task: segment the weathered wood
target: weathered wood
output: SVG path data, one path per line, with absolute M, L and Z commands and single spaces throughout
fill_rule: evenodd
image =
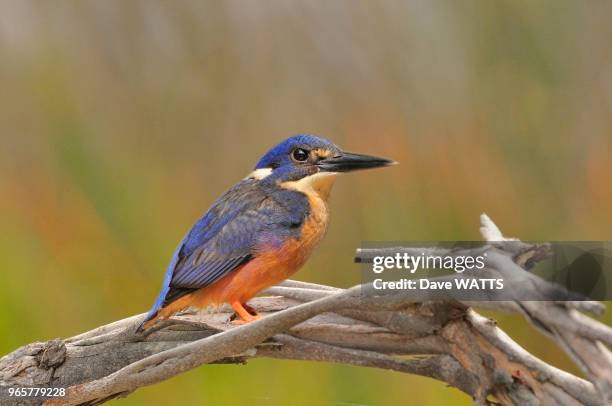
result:
M 358 286 L 347 290 L 296 281 L 288 281 L 265 292 L 268 296 L 254 299 L 250 304 L 266 317 L 258 321 L 240 326 L 230 324 L 231 308 L 220 308 L 218 313 L 181 315 L 163 323 L 146 337 L 132 333 L 143 315 L 133 316 L 67 339 L 29 344 L 0 359 L 0 386 L 59 386 L 67 388 L 67 396 L 61 399 L 47 400 L 46 404 L 98 404 L 118 396 L 126 396 L 140 387 L 156 383 L 206 363 L 243 363 L 254 357 L 312 360 L 387 369 L 430 377 L 456 387 L 474 398 L 476 404 L 485 404 L 490 394 L 503 404 L 609 404 L 612 365 L 606 345 L 612 343 L 612 329 L 583 315 L 579 311 L 601 312 L 602 306 L 595 302 L 485 302 L 471 303 L 432 301 L 414 303 L 401 294 L 386 294 L 366 301 L 360 292 L 367 287 Z M 584 370 L 590 382 L 548 365 L 520 347 L 490 319 L 484 318 L 470 308 L 470 304 L 521 314 L 568 352 Z M 496 266 L 500 272 L 517 272 L 519 262 L 526 257 L 529 249 L 538 250 L 542 248 L 520 245 L 520 256 L 511 248 L 497 259 Z M 484 237 L 493 236 L 497 242 L 503 237 L 489 218 L 483 218 Z M 41 399 L 21 399 L 22 404 L 41 404 Z M 16 401 L 0 397 L 0 402 L 12 402 Z

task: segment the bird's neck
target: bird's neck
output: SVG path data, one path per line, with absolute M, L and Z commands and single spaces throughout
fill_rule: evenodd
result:
M 312 198 L 317 198 L 325 202 L 327 202 L 331 189 L 335 181 L 337 174 L 330 172 L 321 172 L 308 176 L 307 176 L 297 181 L 288 181 L 280 184 L 281 187 L 298 191 L 303 193 Z

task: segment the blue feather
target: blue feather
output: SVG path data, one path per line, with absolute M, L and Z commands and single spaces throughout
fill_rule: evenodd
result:
M 143 323 L 154 318 L 162 307 L 188 293 L 211 284 L 251 260 L 256 255 L 258 247 L 272 245 L 279 246 L 289 237 L 299 238 L 301 225 L 310 213 L 310 208 L 307 197 L 300 192 L 282 188 L 275 183 L 262 182 L 252 179 L 245 179 L 234 186 L 218 199 L 208 211 L 192 228 L 176 249 L 168 267 L 161 291 Z
M 269 168 L 276 168 L 284 166 L 291 167 L 289 159 L 290 152 L 296 148 L 304 148 L 310 150 L 310 149 L 319 148 L 334 151 L 340 151 L 336 145 L 329 141 L 312 135 L 301 134 L 289 138 L 280 143 L 268 151 L 259 161 L 256 166 L 256 169 Z

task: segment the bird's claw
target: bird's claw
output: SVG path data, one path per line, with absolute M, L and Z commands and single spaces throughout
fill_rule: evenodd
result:
M 240 325 L 247 324 L 254 321 L 258 320 L 262 318 L 262 316 L 258 314 L 252 316 L 246 319 L 236 317 L 235 313 L 230 320 L 231 323 L 235 325 Z

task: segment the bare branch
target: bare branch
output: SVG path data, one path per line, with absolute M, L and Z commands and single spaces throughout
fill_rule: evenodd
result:
M 144 315 L 139 315 L 115 322 L 67 339 L 29 344 L 0 359 L 0 386 L 59 386 L 68 388 L 66 398 L 47 400 L 46 404 L 98 404 L 119 396 L 126 396 L 140 387 L 156 383 L 206 363 L 243 363 L 254 357 L 312 360 L 386 369 L 430 377 L 447 383 L 472 396 L 477 404 L 485 404 L 490 394 L 504 404 L 605 404 L 609 401 L 611 361 L 605 343 L 612 343 L 612 329 L 578 312 L 601 312 L 602 306 L 598 302 L 433 301 L 425 297 L 417 301 L 400 292 L 372 293 L 367 285 L 346 289 L 295 281 L 287 281 L 264 292 L 267 296 L 254 299 L 251 305 L 266 316 L 262 320 L 236 327 L 230 323 L 231 309 L 225 307 L 215 314 L 184 314 L 162 323 L 147 335 L 134 335 L 134 328 Z M 549 365 L 527 352 L 496 326 L 494 321 L 481 316 L 468 306 L 473 306 L 521 314 L 569 353 L 591 381 L 584 380 Z M 544 300 L 548 288 L 546 282 L 535 278 L 524 279 L 526 261 L 538 261 L 547 248 L 506 239 L 492 221 L 483 214 L 481 232 L 490 244 L 477 250 L 487 250 L 493 260 L 490 272 L 497 272 L 510 280 L 520 274 L 525 288 L 540 292 Z M 365 258 L 375 253 L 363 249 L 357 255 Z M 436 248 L 430 252 L 442 255 L 449 252 Z M 32 399 L 31 404 L 40 404 L 40 400 Z
M 612 355 L 602 341 L 608 345 L 612 345 L 612 329 L 608 326 L 602 324 L 579 313 L 574 308 L 581 302 L 567 302 L 557 303 L 550 301 L 520 302 L 524 315 L 535 325 L 555 341 L 576 363 L 596 386 L 598 390 L 602 404 L 612 404 Z M 497 241 L 519 241 L 505 238 L 499 229 L 486 214 L 481 214 L 481 234 L 488 242 Z M 536 251 L 542 248 L 522 243 L 521 252 L 523 256 L 531 250 Z M 593 312 L 601 312 L 601 304 L 586 301 L 585 305 Z M 515 250 L 515 261 L 518 253 Z

